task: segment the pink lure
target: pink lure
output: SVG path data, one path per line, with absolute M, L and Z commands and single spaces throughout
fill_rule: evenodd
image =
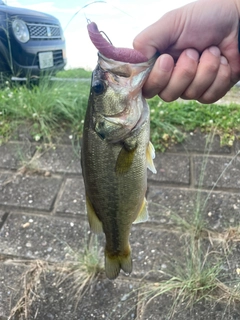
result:
M 148 61 L 148 59 L 142 54 L 138 51 L 134 49 L 126 48 L 117 48 L 115 47 L 105 39 L 99 31 L 97 26 L 96 23 L 92 22 L 87 25 L 89 35 L 91 40 L 94 45 L 99 51 L 101 54 L 107 58 L 117 61 L 125 62 L 130 63 L 140 63 Z

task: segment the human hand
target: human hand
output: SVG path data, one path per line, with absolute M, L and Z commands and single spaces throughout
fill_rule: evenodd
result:
M 172 101 L 180 97 L 187 99 L 195 99 L 203 103 L 211 103 L 221 98 L 240 78 L 240 62 L 238 48 L 238 34 L 240 10 L 240 2 L 236 0 L 200 0 L 168 13 L 155 23 L 140 33 L 134 40 L 134 48 L 141 52 L 149 58 L 153 56 L 157 50 L 161 53 L 143 89 L 144 95 L 149 98 L 157 94 L 165 101 Z

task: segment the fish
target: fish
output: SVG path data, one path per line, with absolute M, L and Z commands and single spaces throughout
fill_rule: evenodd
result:
M 142 87 L 148 76 L 157 57 L 148 60 L 143 57 L 143 62 L 133 59 L 129 62 L 120 60 L 127 60 L 128 53 L 122 48 L 124 59 L 115 55 L 111 59 L 111 45 L 107 57 L 99 51 L 97 65 L 92 74 L 91 85 L 87 109 L 84 122 L 81 150 L 81 161 L 85 190 L 87 215 L 91 231 L 97 234 L 104 232 L 106 241 L 105 248 L 105 272 L 108 279 L 113 280 L 117 278 L 121 270 L 128 276 L 132 271 L 132 255 L 129 241 L 132 224 L 148 221 L 147 201 L 145 196 L 147 188 L 147 168 L 156 173 L 153 161 L 155 157 L 155 150 L 149 139 L 150 133 L 150 116 L 149 107 L 142 94 Z M 98 40 L 96 45 L 96 39 L 91 40 L 101 51 L 102 42 L 107 40 L 102 40 L 96 24 L 92 22 L 88 28 Z

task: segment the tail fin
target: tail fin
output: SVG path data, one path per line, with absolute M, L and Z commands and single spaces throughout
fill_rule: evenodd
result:
M 110 254 L 106 249 L 105 252 L 105 269 L 106 275 L 108 279 L 113 280 L 117 278 L 119 274 L 121 269 L 127 274 L 130 274 L 132 271 L 132 262 L 130 245 L 127 250 L 126 249 L 124 253 L 120 253 L 119 255 L 114 255 Z

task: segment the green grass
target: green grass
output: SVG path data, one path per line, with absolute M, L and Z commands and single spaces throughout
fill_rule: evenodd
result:
M 178 101 L 167 103 L 161 100 L 157 96 L 148 101 L 151 109 L 151 131 L 153 143 L 156 147 L 160 146 L 160 149 L 164 149 L 176 141 L 181 142 L 184 137 L 184 132 L 193 131 L 198 128 L 205 132 L 211 132 L 213 131 L 220 136 L 222 145 L 232 145 L 240 130 L 240 104 L 233 103 L 229 105 L 213 104 L 205 105 L 201 104 L 196 101 Z
M 55 82 L 51 81 L 47 78 L 41 80 L 39 85 L 33 87 L 14 85 L 7 83 L 5 87 L 0 92 L 0 139 L 3 141 L 11 135 L 15 128 L 21 124 L 25 126 L 29 126 L 32 135 L 37 142 L 41 139 L 50 141 L 64 131 L 68 129 L 76 135 L 81 136 L 82 132 L 84 117 L 88 99 L 89 89 L 89 84 L 85 82 Z
M 77 69 L 58 72 L 57 76 L 63 78 L 82 78 L 89 79 L 89 81 L 50 81 L 47 77 L 42 79 L 38 86 L 22 86 L 7 82 L 0 90 L 0 143 L 10 137 L 14 129 L 22 123 L 29 126 L 32 135 L 36 141 L 42 139 L 50 141 L 65 130 L 69 130 L 74 134 L 80 137 L 82 133 L 84 117 L 87 104 L 90 86 L 90 80 L 91 72 L 80 68 Z M 163 151 L 172 144 L 183 141 L 186 132 L 194 130 L 198 128 L 205 132 L 209 132 L 214 129 L 216 133 L 220 135 L 222 144 L 232 145 L 240 130 L 240 105 L 236 104 L 224 105 L 213 104 L 209 105 L 203 105 L 195 101 L 178 101 L 170 103 L 166 103 L 157 97 L 148 100 L 151 110 L 151 139 L 156 149 Z
M 61 71 L 56 74 L 56 77 L 61 78 L 91 78 L 92 71 L 86 70 L 82 68 L 77 68 L 73 69 L 70 69 Z

